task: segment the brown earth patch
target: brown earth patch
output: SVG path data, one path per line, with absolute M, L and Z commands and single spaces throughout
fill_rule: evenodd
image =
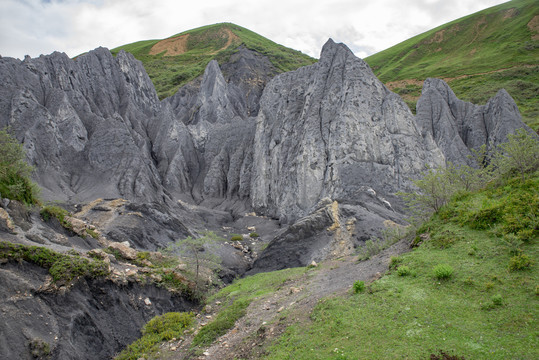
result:
M 531 32 L 535 34 L 532 35 L 532 39 L 535 40 L 539 40 L 539 15 L 537 15 L 533 17 L 527 25 Z
M 151 55 L 156 55 L 165 52 L 164 56 L 174 56 L 184 54 L 187 50 L 187 41 L 190 34 L 186 34 L 171 38 L 165 39 L 160 41 L 154 45 L 151 49 L 149 53 Z
M 474 48 L 470 51 L 469 55 L 474 55 L 476 53 L 477 49 L 475 48 Z
M 512 8 L 504 11 L 504 15 L 502 20 L 505 20 L 512 17 L 516 16 L 518 14 L 518 10 L 516 8 Z
M 405 88 L 405 87 L 410 85 L 414 85 L 422 87 L 423 84 L 423 80 L 409 79 L 403 79 L 405 80 L 401 80 L 389 82 L 385 83 L 385 86 L 389 88 L 392 91 L 397 88 Z

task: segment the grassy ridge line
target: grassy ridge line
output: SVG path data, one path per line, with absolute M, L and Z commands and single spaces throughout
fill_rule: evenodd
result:
M 365 59 L 382 81 L 392 81 L 406 79 L 417 79 L 422 80 L 428 77 L 455 77 L 461 75 L 469 75 L 524 64 L 537 64 L 539 51 L 538 45 L 539 40 L 532 40 L 532 33 L 527 25 L 535 15 L 539 14 L 539 4 L 533 0 L 518 0 L 499 5 L 453 21 L 421 34 Z
M 298 51 L 284 47 L 249 30 L 230 23 L 220 23 L 182 32 L 162 40 L 147 40 L 121 46 L 111 50 L 114 55 L 122 50 L 132 53 L 144 66 L 155 86 L 158 94 L 161 99 L 172 95 L 183 85 L 201 75 L 209 61 L 214 59 L 221 63 L 225 63 L 240 45 L 265 55 L 279 72 L 284 72 L 294 70 L 300 67 L 314 63 L 316 60 Z M 181 54 L 170 56 L 165 56 L 165 50 L 155 55 L 150 55 L 153 46 L 164 40 L 169 40 L 185 35 L 189 35 L 185 43 L 185 51 Z M 237 39 L 229 39 L 230 34 L 234 35 Z
M 477 104 L 484 104 L 502 88 L 506 89 L 515 100 L 523 117 L 524 122 L 535 130 L 539 130 L 539 44 L 538 33 L 527 26 L 533 18 L 539 15 L 539 3 L 532 0 L 518 0 L 499 5 L 453 21 L 421 34 L 365 59 L 379 78 L 393 91 L 402 96 L 413 112 L 420 94 L 423 80 L 429 77 L 444 78 L 459 98 Z

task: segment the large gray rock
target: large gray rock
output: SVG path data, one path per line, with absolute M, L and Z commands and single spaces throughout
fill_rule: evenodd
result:
M 503 88 L 484 105 L 477 105 L 458 99 L 447 83 L 439 79 L 427 78 L 424 83 L 422 93 L 417 103 L 417 113 L 416 120 L 424 136 L 433 137 L 445 156 L 447 161 L 458 164 L 474 165 L 470 157 L 473 149 L 478 150 L 482 145 L 486 145 L 488 153 L 507 140 L 507 135 L 513 133 L 520 128 L 526 128 L 531 134 L 532 130 L 523 123 L 516 104 L 509 94 Z
M 436 167 L 444 164 L 444 157 L 430 136 L 422 137 L 411 113 L 401 98 L 387 89 L 375 76 L 365 62 L 358 58 L 344 45 L 329 40 L 323 47 L 319 63 L 277 76 L 268 84 L 262 96 L 254 143 L 254 166 L 252 171 L 251 200 L 254 208 L 263 213 L 293 221 L 309 213 L 322 197 L 337 199 L 354 199 L 365 185 L 381 194 L 390 195 L 397 191 L 409 188 L 411 181 L 426 165 Z
M 149 123 L 157 121 L 162 114 L 160 104 L 152 84 L 141 63 L 128 54 L 121 51 L 115 59 L 107 49 L 99 48 L 74 60 L 69 59 L 65 54 L 55 53 L 34 59 L 26 58 L 23 62 L 9 58 L 0 58 L 0 127 L 9 126 L 25 147 L 30 163 L 36 167 L 35 177 L 42 189 L 45 199 L 69 201 L 85 201 L 100 197 L 124 197 L 140 200 L 162 200 L 163 192 L 159 175 L 151 156 L 152 144 L 146 129 Z

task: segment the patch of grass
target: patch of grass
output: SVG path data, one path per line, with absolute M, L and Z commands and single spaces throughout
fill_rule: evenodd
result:
M 109 274 L 108 266 L 102 260 L 96 259 L 88 259 L 76 254 L 62 254 L 43 247 L 19 245 L 4 241 L 0 241 L 0 258 L 4 258 L 17 261 L 23 260 L 35 264 L 48 270 L 54 282 L 69 282 L 78 277 L 103 277 Z
M 143 336 L 130 345 L 118 355 L 114 358 L 117 360 L 136 360 L 144 357 L 155 356 L 158 350 L 160 342 L 170 340 L 174 338 L 181 338 L 184 334 L 184 330 L 190 327 L 194 321 L 194 314 L 182 312 L 170 312 L 153 318 L 143 327 L 142 332 Z
M 248 235 L 252 238 L 258 238 L 259 236 L 259 234 L 255 232 L 252 232 Z
M 438 264 L 440 265 L 436 265 L 433 269 L 433 274 L 436 279 L 441 280 L 446 280 L 452 277 L 454 270 L 450 265 L 446 264 Z
M 69 230 L 72 230 L 72 224 L 66 220 L 66 217 L 69 216 L 69 212 L 59 206 L 53 205 L 46 205 L 41 208 L 40 213 L 42 219 L 46 222 L 55 217 L 63 227 Z
M 261 273 L 241 279 L 222 289 L 207 300 L 210 302 L 218 300 L 225 304 L 214 320 L 202 328 L 193 340 L 193 346 L 208 346 L 229 329 L 232 328 L 237 320 L 244 316 L 246 309 L 254 298 L 258 298 L 272 293 L 276 291 L 286 284 L 286 282 L 304 275 L 308 270 L 305 268 L 293 268 L 267 273 Z
M 411 271 L 409 267 L 405 265 L 403 265 L 397 268 L 397 274 L 400 276 L 407 276 L 411 274 Z
M 504 359 L 513 358 L 532 359 L 539 358 L 539 351 L 536 346 L 539 323 L 537 280 L 539 272 L 536 266 L 526 267 L 524 271 L 508 271 L 508 265 L 514 256 L 503 237 L 508 214 L 519 217 L 522 210 L 526 214 L 530 209 L 512 204 L 518 194 L 525 198 L 526 193 L 537 194 L 537 175 L 526 181 L 510 181 L 500 187 L 491 187 L 451 201 L 447 206 L 456 208 L 447 220 L 436 213 L 421 229 L 431 234 L 431 240 L 426 240 L 413 250 L 391 261 L 392 268 L 408 267 L 417 271 L 416 276 L 399 276 L 398 271 L 393 271 L 369 285 L 370 291 L 352 295 L 332 297 L 323 300 L 314 308 L 309 322 L 291 325 L 281 337 L 268 347 L 265 359 L 336 359 L 336 348 L 341 359 L 392 359 L 396 358 L 427 359 L 435 355 L 437 359 Z M 465 212 L 476 213 L 487 194 L 495 195 L 502 204 L 502 213 L 496 226 L 486 229 L 473 229 L 458 219 Z M 536 239 L 518 244 L 521 252 L 534 263 L 539 259 L 539 251 Z M 442 282 L 433 276 L 432 269 L 441 264 L 451 264 L 452 272 L 450 280 Z M 441 248 L 432 238 L 457 234 L 459 240 Z M 470 249 L 474 249 L 473 256 L 469 255 Z
M 243 240 L 243 236 L 239 234 L 232 234 L 230 240 L 231 241 L 241 241 Z

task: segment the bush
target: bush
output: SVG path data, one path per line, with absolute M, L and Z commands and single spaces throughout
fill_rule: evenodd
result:
M 507 136 L 508 141 L 499 145 L 498 150 L 494 155 L 492 159 L 492 163 L 495 170 L 495 174 L 498 179 L 506 179 L 518 174 L 523 181 L 528 174 L 532 173 L 539 170 L 539 142 L 536 136 L 531 134 L 524 129 L 519 129 L 514 133 Z
M 241 241 L 243 240 L 243 236 L 239 234 L 232 234 L 231 238 L 229 239 L 232 241 Z
M 24 150 L 21 144 L 5 130 L 0 130 L 0 192 L 1 196 L 12 200 L 16 200 L 29 205 L 38 203 L 38 189 L 36 185 L 31 182 L 30 177 L 33 168 L 26 163 Z
M 436 266 L 435 266 L 433 270 L 434 276 L 439 280 L 445 280 L 450 278 L 453 274 L 454 270 L 450 265 L 446 264 L 440 264 Z
M 353 285 L 353 290 L 355 294 L 363 292 L 365 288 L 365 284 L 364 281 L 358 281 L 360 280 L 356 281 L 355 281 Z
M 114 358 L 117 360 L 136 360 L 140 358 L 151 354 L 158 351 L 158 344 L 163 341 L 171 340 L 173 338 L 180 338 L 183 334 L 184 330 L 193 324 L 195 314 L 191 313 L 170 312 L 153 318 L 142 329 L 143 336 L 131 344 L 118 355 Z
M 517 271 L 526 269 L 530 268 L 532 264 L 532 259 L 531 261 L 530 257 L 523 253 L 521 253 L 510 258 L 509 269 L 512 271 Z
M 399 267 L 398 266 L 397 273 L 400 276 L 406 276 L 411 274 L 410 268 L 408 266 L 404 265 Z
M 251 232 L 249 236 L 252 238 L 258 238 L 259 236 L 259 234 L 255 232 Z

